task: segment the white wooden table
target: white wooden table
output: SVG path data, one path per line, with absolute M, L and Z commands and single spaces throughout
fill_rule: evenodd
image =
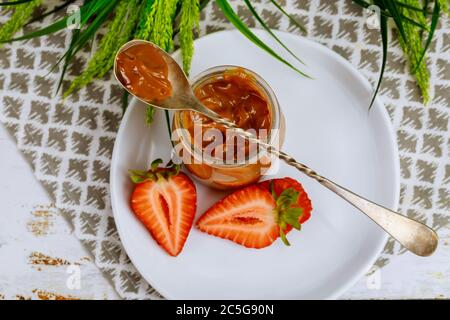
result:
M 29 166 L 4 128 L 0 123 L 0 299 L 62 299 L 67 298 L 90 299 L 119 299 L 113 288 L 96 267 L 89 254 L 72 234 L 71 226 L 58 212 L 54 207 L 49 197 L 34 176 Z M 450 298 L 450 227 L 439 230 L 441 241 L 437 251 L 431 258 L 419 258 L 408 253 L 398 257 L 387 266 L 368 277 L 364 277 L 341 297 L 345 299 L 372 299 L 385 298 L 389 299 L 420 298 Z M 80 273 L 79 289 L 77 283 L 72 281 L 74 275 Z

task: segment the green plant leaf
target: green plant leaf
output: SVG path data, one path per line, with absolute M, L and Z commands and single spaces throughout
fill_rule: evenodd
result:
M 138 27 L 139 18 L 144 8 L 143 2 L 141 0 L 137 0 L 130 8 L 128 12 L 126 17 L 127 23 L 122 27 L 115 43 L 115 49 L 113 45 L 106 51 L 107 53 L 109 49 L 110 55 L 106 60 L 103 66 L 96 76 L 97 78 L 101 78 L 110 70 L 111 70 L 114 64 L 115 56 L 119 48 L 128 41 L 133 38 L 136 31 Z M 133 3 L 133 1 L 128 1 L 129 5 Z
M 425 45 L 419 59 L 414 67 L 413 72 L 414 73 L 416 72 L 422 63 L 422 62 L 431 43 L 440 17 L 440 4 L 438 0 L 434 0 L 434 6 L 431 21 L 430 30 L 429 30 L 427 39 L 425 43 Z
M 200 11 L 204 9 L 209 3 L 211 0 L 201 0 L 200 3 L 200 7 L 199 5 Z
M 75 32 L 74 33 L 69 47 L 63 56 L 57 62 L 54 67 L 56 67 L 61 61 L 65 60 L 65 66 L 63 68 L 58 87 L 58 89 L 61 88 L 61 84 L 63 80 L 67 67 L 70 63 L 73 56 L 87 44 L 89 40 L 93 38 L 95 34 L 103 23 L 106 21 L 112 11 L 119 0 L 107 0 L 110 2 L 104 2 L 106 5 L 96 16 L 92 23 L 83 31 Z
M 80 7 L 80 17 L 81 15 L 80 23 L 82 28 L 87 22 L 94 14 L 98 14 L 102 12 L 101 8 L 102 9 L 109 8 L 111 3 L 115 3 L 115 1 L 109 0 L 95 0 L 97 1 L 92 1 Z M 48 26 L 17 38 L 9 39 L 1 42 L 12 42 L 21 40 L 25 40 L 46 35 L 59 31 L 67 27 L 67 24 L 69 17 L 65 17 Z
M 145 39 L 150 41 L 154 43 L 160 47 L 164 50 L 168 52 L 173 49 L 173 21 L 174 15 L 176 11 L 178 0 L 155 0 L 155 1 L 152 7 L 152 20 L 149 26 L 149 33 Z
M 388 31 L 387 18 L 384 16 L 380 16 L 380 27 L 382 42 L 382 60 L 381 69 L 378 82 L 376 88 L 374 92 L 373 97 L 369 106 L 369 110 L 371 109 L 381 86 L 382 81 L 384 74 L 387 59 L 388 49 Z
M 86 45 L 88 41 L 92 39 L 101 26 L 108 18 L 111 13 L 117 4 L 121 0 L 105 0 L 108 2 L 104 2 L 104 7 L 96 12 L 94 20 L 83 30 L 80 33 L 79 37 L 77 37 L 72 46 L 75 53 L 81 49 Z M 98 1 L 100 0 L 95 0 Z
M 155 9 L 156 9 L 154 5 L 155 0 L 144 0 L 144 8 L 143 10 L 139 21 L 137 30 L 135 34 L 135 37 L 139 39 L 148 40 L 152 31 L 154 22 Z
M 46 35 L 59 31 L 67 27 L 67 23 L 68 17 L 64 17 L 56 22 L 44 28 L 35 31 L 16 38 L 14 38 L 2 41 L 3 42 L 11 42 L 29 39 Z M 80 9 L 86 11 L 86 8 L 83 7 Z
M 410 23 L 419 27 L 425 30 L 429 29 L 428 28 L 427 26 L 408 17 L 400 13 L 400 17 L 406 22 Z M 380 1 L 375 1 L 376 4 L 380 10 L 380 14 L 390 18 L 392 18 L 392 14 L 387 11 L 387 10 Z M 368 8 L 373 4 L 363 0 L 351 0 L 355 3 L 363 7 L 364 8 Z
M 200 15 L 199 4 L 199 0 L 181 0 L 181 10 L 179 28 L 179 40 L 182 53 L 183 63 L 183 69 L 188 76 L 194 52 L 194 30 L 198 27 Z
M 244 0 L 245 3 L 254 17 L 261 25 L 270 35 L 272 37 L 291 55 L 298 61 L 303 64 L 305 63 L 302 60 L 297 57 L 297 55 L 290 50 L 275 34 L 268 26 L 257 12 L 249 0 Z
M 307 31 L 305 27 L 301 24 L 291 15 L 284 10 L 282 6 L 278 4 L 278 2 L 274 0 L 270 0 L 274 6 L 275 5 L 278 9 L 278 10 L 284 14 L 296 27 L 302 31 L 302 32 L 307 33 Z
M 139 0 L 119 1 L 115 0 L 118 5 L 111 3 L 113 9 L 116 8 L 114 18 L 108 23 L 108 30 L 104 36 L 100 40 L 96 51 L 91 58 L 87 66 L 83 72 L 73 80 L 70 86 L 64 94 L 65 97 L 69 95 L 74 91 L 79 89 L 85 86 L 96 78 L 102 78 L 106 72 L 110 70 L 114 63 L 114 58 L 118 48 L 127 41 L 132 35 L 138 20 L 142 4 Z M 126 20 L 126 25 L 122 22 Z
M 411 5 L 407 3 L 405 3 L 401 1 L 395 1 L 397 5 L 411 10 L 419 12 L 424 14 L 428 14 L 431 13 L 427 10 L 427 6 L 423 7 L 422 8 Z
M 149 126 L 152 124 L 152 123 L 154 119 L 154 111 L 155 111 L 153 106 L 149 105 L 147 105 L 146 108 L 146 112 L 145 121 L 148 127 Z
M 401 20 L 402 18 L 404 22 L 407 22 L 416 26 L 423 30 L 428 31 L 429 31 L 429 27 L 428 26 L 414 20 L 406 16 L 402 15 L 401 16 Z
M 218 5 L 227 19 L 248 39 L 256 45 L 268 53 L 273 57 L 289 67 L 298 73 L 308 78 L 312 78 L 310 76 L 300 70 L 280 56 L 272 49 L 267 45 L 251 31 L 248 27 L 239 17 L 234 11 L 230 5 L 227 0 L 216 0 L 217 5 Z
M 76 1 L 74 0 L 68 0 L 66 1 L 60 5 L 56 6 L 51 10 L 47 12 L 46 12 L 41 15 L 30 20 L 26 25 L 28 25 L 32 23 L 43 19 L 48 16 L 53 14 L 63 9 L 74 2 Z
M 122 99 L 122 116 L 124 115 L 128 106 L 128 101 L 129 95 L 127 91 L 125 90 L 123 90 L 123 95 L 121 101 Z
M 168 110 L 164 110 L 166 122 L 166 126 L 168 131 L 168 135 L 171 142 L 172 146 L 174 146 L 174 141 L 170 138 L 172 137 L 171 122 L 170 115 Z
M 0 47 L 17 32 L 22 28 L 31 17 L 35 9 L 41 2 L 41 0 L 34 0 L 28 3 L 22 3 L 14 7 L 14 11 L 10 17 L 0 28 Z
M 404 27 L 407 37 L 406 43 L 400 36 L 399 41 L 405 55 L 409 61 L 411 73 L 415 76 L 417 84 L 421 91 L 423 100 L 425 104 L 429 101 L 429 85 L 430 75 L 426 65 L 423 63 L 418 64 L 424 49 L 423 38 L 423 31 L 405 23 Z M 409 17 L 420 19 L 423 23 L 427 23 L 426 16 L 415 11 L 400 6 L 400 8 L 403 14 Z M 419 0 L 402 0 L 403 2 L 417 6 L 420 4 Z
M 428 11 L 429 13 L 428 9 L 430 1 L 431 0 L 424 0 L 423 3 L 423 8 L 426 16 L 427 14 L 428 16 Z
M 22 4 L 27 3 L 32 1 L 34 0 L 18 0 L 14 1 L 10 1 L 4 2 L 0 2 L 0 6 L 10 6 Z
M 64 79 L 65 74 L 73 56 L 74 43 L 76 42 L 80 34 L 80 30 L 79 29 L 75 29 L 72 33 L 71 43 L 70 44 L 67 52 L 64 59 L 64 63 L 60 75 L 57 87 L 56 93 L 58 93 L 62 86 Z M 57 62 L 50 72 L 52 72 L 55 67 L 59 64 Z
M 387 7 L 387 9 L 391 15 L 399 31 L 400 35 L 405 42 L 407 42 L 407 36 L 403 26 L 401 14 L 397 6 L 396 2 L 395 2 L 391 0 L 380 0 L 383 4 L 386 9 Z

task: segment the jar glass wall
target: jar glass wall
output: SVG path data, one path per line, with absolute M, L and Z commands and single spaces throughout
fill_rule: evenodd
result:
M 194 136 L 198 135 L 192 131 L 188 124 L 189 120 L 193 115 L 190 111 L 179 111 L 174 114 L 173 121 L 173 127 L 175 152 L 182 160 L 185 166 L 200 182 L 217 189 L 229 189 L 241 187 L 257 182 L 263 174 L 267 172 L 273 162 L 271 156 L 267 154 L 264 148 L 260 148 L 254 144 L 245 143 L 245 155 L 237 159 L 235 154 L 233 159 L 214 156 L 207 152 L 204 144 L 196 142 Z M 255 88 L 267 104 L 270 117 L 270 130 L 264 135 L 259 138 L 281 148 L 285 133 L 284 119 L 274 92 L 266 82 L 258 75 L 250 70 L 234 66 L 218 66 L 204 71 L 193 79 L 192 84 L 195 93 L 197 88 L 214 81 L 221 80 L 228 72 L 241 72 L 251 86 Z M 201 139 L 206 138 L 205 131 L 201 131 Z M 219 145 L 216 149 L 223 148 Z

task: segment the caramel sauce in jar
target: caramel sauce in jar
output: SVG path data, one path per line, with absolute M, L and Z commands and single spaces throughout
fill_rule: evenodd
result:
M 214 78 L 196 87 L 194 92 L 197 98 L 206 106 L 217 113 L 224 118 L 234 122 L 240 128 L 245 130 L 252 129 L 258 130 L 263 129 L 269 130 L 271 125 L 271 114 L 269 104 L 264 94 L 256 84 L 255 80 L 252 76 L 242 69 L 238 69 L 226 70 L 221 78 Z M 225 128 L 215 123 L 206 117 L 191 111 L 191 121 L 201 120 L 203 126 L 208 127 L 212 127 L 224 130 Z
M 256 145 L 250 146 L 248 141 L 237 143 L 234 135 L 229 136 L 230 131 L 205 116 L 192 111 L 179 111 L 174 114 L 173 130 L 182 129 L 188 134 L 181 137 L 183 160 L 186 168 L 200 181 L 205 184 L 218 189 L 230 189 L 245 186 L 257 182 L 261 176 L 271 166 L 270 155 L 261 156 Z M 261 139 L 272 143 L 280 137 L 280 124 L 284 128 L 283 121 L 275 95 L 268 85 L 256 74 L 243 68 L 228 66 L 220 66 L 205 71 L 194 80 L 193 87 L 196 97 L 206 106 L 228 120 L 233 121 L 236 125 L 245 130 L 250 130 Z M 205 138 L 209 129 L 214 129 L 219 140 L 210 157 L 204 153 L 212 142 L 212 140 Z
M 164 100 L 172 95 L 172 86 L 168 78 L 168 66 L 163 56 L 160 54 L 158 49 L 148 44 L 138 44 L 130 47 L 119 53 L 117 57 L 117 68 L 119 81 L 132 93 L 148 102 L 156 102 Z

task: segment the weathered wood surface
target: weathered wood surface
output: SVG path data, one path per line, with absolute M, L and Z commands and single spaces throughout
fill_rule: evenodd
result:
M 19 152 L 2 125 L 0 125 L 0 255 L 0 299 L 59 299 L 68 298 L 91 299 L 113 299 L 118 298 L 113 288 L 94 264 L 89 254 L 72 234 L 71 226 L 52 204 L 50 199 L 34 176 L 28 164 Z M 80 273 L 80 289 L 76 288 L 78 284 L 70 282 L 70 277 L 75 275 L 74 270 Z
M 4 128 L 0 126 L 0 241 L 0 299 L 62 299 L 66 298 L 89 299 L 117 299 L 118 297 L 111 285 L 96 267 L 88 253 L 71 233 L 71 227 L 53 206 L 50 199 L 35 177 Z M 441 241 L 437 252 L 431 258 L 419 258 L 407 253 L 398 257 L 387 266 L 370 276 L 362 278 L 341 297 L 345 299 L 365 299 L 450 298 L 450 227 L 439 230 Z M 80 289 L 74 281 L 74 272 L 80 272 Z

